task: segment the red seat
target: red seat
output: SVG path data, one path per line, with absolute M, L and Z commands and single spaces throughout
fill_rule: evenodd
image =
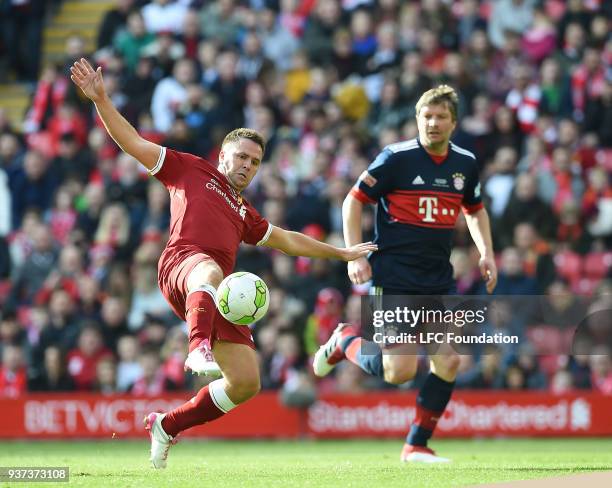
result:
M 583 268 L 583 262 L 580 255 L 571 251 L 563 251 L 558 253 L 554 257 L 554 262 L 557 274 L 561 277 L 566 279 L 571 282 L 577 281 L 581 276 Z
M 579 278 L 571 283 L 571 288 L 573 293 L 580 295 L 587 296 L 592 296 L 595 291 L 601 280 L 600 278 L 594 278 L 582 277 L 584 278 Z
M 609 272 L 612 265 L 612 252 L 594 252 L 588 254 L 584 259 L 584 272 L 586 277 L 599 280 L 603 279 Z

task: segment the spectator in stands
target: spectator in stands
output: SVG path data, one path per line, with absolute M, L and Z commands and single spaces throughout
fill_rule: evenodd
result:
M 612 110 L 612 80 L 607 79 L 603 87 L 601 94 L 588 98 L 585 105 L 584 124 L 584 130 L 597 134 L 600 146 L 610 148 L 612 145 Z
M 22 302 L 31 303 L 35 295 L 43 285 L 48 275 L 55 265 L 58 255 L 49 228 L 42 224 L 38 224 L 33 231 L 32 251 L 21 266 L 16 269 L 13 278 L 13 285 L 11 295 L 9 302 L 15 305 Z
M 133 271 L 134 275 L 134 289 L 128 318 L 129 328 L 132 330 L 138 330 L 143 326 L 146 313 L 160 316 L 167 315 L 168 311 L 167 304 L 157 285 L 157 268 L 155 264 L 143 262 L 144 263 L 137 263 Z
M 112 357 L 111 351 L 105 347 L 102 340 L 102 336 L 96 324 L 91 323 L 84 325 L 80 332 L 78 340 L 78 347 L 71 350 L 67 356 L 67 369 L 69 374 L 75 383 L 76 389 L 82 391 L 89 390 L 93 387 L 96 375 L 97 367 L 98 362 L 105 358 Z
M 606 83 L 606 77 L 604 65 L 602 62 L 602 51 L 593 45 L 589 45 L 584 50 L 582 57 L 582 63 L 573 70 L 571 80 L 572 99 L 574 110 L 574 116 L 579 122 L 583 122 L 585 109 L 588 102 L 597 98 L 603 94 Z
M 528 223 L 532 224 L 542 238 L 549 239 L 553 238 L 555 227 L 555 217 L 549 206 L 542 201 L 537 194 L 537 182 L 535 176 L 529 173 L 522 173 L 517 176 L 512 195 L 500 220 L 500 224 L 495 234 L 501 247 L 505 247 L 510 244 L 512 237 L 509 231 L 513 229 L 520 223 Z
M 142 8 L 142 14 L 147 32 L 156 33 L 168 31 L 177 34 L 181 33 L 183 26 L 185 17 L 188 9 L 184 2 L 174 2 L 170 0 L 153 0 Z
M 325 66 L 331 64 L 333 57 L 333 53 L 332 40 L 338 28 L 342 26 L 342 12 L 339 4 L 337 0 L 323 0 L 317 2 L 306 22 L 302 39 L 303 47 L 311 60 L 316 64 Z
M 134 0 L 116 0 L 114 8 L 107 10 L 98 29 L 97 42 L 97 50 L 111 46 L 116 34 L 127 24 L 130 11 L 134 4 Z
M 113 46 L 118 53 L 122 56 L 126 64 L 127 68 L 131 71 L 135 70 L 141 56 L 142 51 L 148 46 L 155 41 L 155 35 L 150 31 L 145 28 L 145 23 L 142 14 L 138 11 L 132 11 L 127 17 L 127 28 L 117 32 L 113 39 Z
M 473 35 L 477 30 L 484 31 L 487 26 L 487 21 L 481 15 L 479 9 L 480 5 L 478 0 L 463 0 L 461 4 L 462 11 L 457 22 L 457 29 L 459 45 L 462 46 L 466 46 L 469 42 Z
M 58 174 L 60 178 L 64 180 L 73 179 L 83 184 L 87 183 L 94 167 L 94 163 L 93 158 L 88 148 L 81 146 L 77 140 L 76 135 L 72 132 L 67 132 L 60 135 L 57 151 L 57 156 L 51 161 L 51 166 Z
M 168 330 L 166 340 L 160 352 L 163 360 L 163 369 L 166 377 L 170 379 L 177 388 L 184 388 L 188 386 L 190 377 L 184 370 L 184 362 L 186 358 L 186 352 L 187 336 L 182 326 L 175 326 Z
M 167 377 L 161 364 L 158 352 L 155 348 L 148 347 L 144 349 L 139 356 L 139 362 L 142 369 L 142 377 L 137 380 L 130 386 L 129 390 L 131 394 L 141 396 L 150 396 L 159 395 L 166 392 L 176 390 L 176 385 Z
M 75 391 L 75 385 L 71 376 L 66 373 L 66 360 L 61 348 L 57 346 L 49 346 L 44 351 L 44 367 L 39 371 L 38 375 L 31 379 L 29 385 L 29 389 L 33 391 L 56 392 L 54 391 L 64 392 Z
M 493 346 L 489 346 L 480 358 L 479 363 L 474 363 L 472 355 L 466 355 L 460 356 L 462 364 L 459 369 L 459 372 L 455 381 L 458 388 L 487 389 L 501 388 L 504 378 L 501 364 L 502 360 L 501 355 Z
M 538 293 L 537 283 L 534 279 L 527 276 L 524 271 L 524 259 L 519 250 L 513 247 L 508 247 L 502 253 L 500 271 L 498 279 L 498 283 L 494 294 L 499 295 L 533 295 Z M 484 286 L 481 285 L 480 293 L 484 293 Z
M 484 193 L 489 197 L 490 201 L 491 214 L 494 220 L 501 217 L 507 207 L 514 186 L 517 160 L 518 155 L 516 149 L 510 146 L 505 146 L 499 148 L 496 152 L 493 162 L 486 170 L 491 174 L 484 184 Z
M 298 51 L 300 44 L 294 35 L 277 21 L 274 10 L 268 8 L 264 8 L 259 12 L 258 33 L 261 39 L 264 53 L 268 59 L 273 61 L 277 69 L 282 71 L 286 71 L 292 67 L 292 59 L 294 54 Z
M 7 344 L 2 349 L 2 362 L 0 368 L 0 398 L 15 398 L 20 396 L 27 392 L 27 382 L 26 361 L 23 350 L 19 345 Z
M 541 168 L 538 174 L 539 192 L 539 196 L 552 207 L 555 212 L 559 213 L 566 202 L 575 202 L 580 200 L 584 191 L 584 183 L 579 172 L 579 169 L 573 159 L 571 149 L 564 147 L 558 147 L 553 151 L 552 158 L 552 167 L 549 169 Z
M 117 344 L 118 363 L 117 364 L 117 386 L 120 391 L 126 391 L 136 381 L 142 376 L 142 368 L 138 361 L 140 350 L 140 345 L 137 338 L 131 335 L 123 335 L 119 340 Z
M 226 45 L 234 45 L 238 39 L 240 27 L 240 22 L 239 17 L 234 0 L 221 0 L 216 2 L 212 2 L 201 11 L 200 18 L 202 32 L 205 37 L 215 39 Z
M 524 267 L 527 275 L 536 279 L 540 291 L 546 290 L 555 278 L 555 268 L 549 244 L 541 238 L 536 228 L 530 223 L 524 222 L 517 224 L 514 228 L 514 236 L 513 245 L 522 253 L 524 260 Z
M 124 205 L 118 203 L 114 203 L 105 207 L 102 213 L 98 227 L 96 231 L 94 240 L 96 244 L 109 246 L 116 251 L 122 251 L 129 245 L 130 233 L 130 223 L 128 214 Z
M 236 127 L 242 125 L 243 117 L 242 109 L 245 101 L 246 80 L 238 74 L 237 70 L 238 56 L 233 50 L 220 53 L 216 61 L 216 67 L 218 76 L 210 87 L 210 91 L 219 101 L 217 113 L 219 126 L 227 127 Z
M 99 322 L 101 319 L 101 311 L 103 298 L 100 284 L 94 277 L 84 274 L 78 277 L 79 302 L 78 305 L 78 315 L 84 320 L 89 320 Z
M 541 95 L 539 109 L 542 113 L 559 117 L 565 117 L 571 114 L 572 105 L 570 95 L 568 79 L 563 76 L 562 69 L 558 60 L 552 57 L 548 57 L 543 62 L 540 69 L 540 81 Z
M 504 33 L 509 30 L 522 34 L 532 25 L 534 14 L 535 0 L 499 0 L 494 2 L 488 27 L 489 38 L 494 47 L 501 49 L 504 43 Z
M 53 196 L 58 183 L 58 176 L 50 167 L 48 162 L 41 153 L 30 149 L 25 155 L 23 167 L 15 172 L 12 177 L 10 183 L 12 194 L 12 220 L 13 228 L 19 228 L 25 211 L 30 208 L 34 207 L 41 211 L 47 210 L 51 205 Z
M 77 221 L 77 228 L 83 231 L 84 235 L 89 239 L 94 235 L 99 224 L 104 206 L 106 202 L 106 195 L 104 185 L 99 183 L 89 183 L 85 188 L 83 197 L 81 199 L 79 213 Z
M 195 78 L 195 73 L 193 62 L 187 58 L 177 61 L 173 69 L 172 76 L 161 80 L 157 85 L 153 94 L 151 108 L 155 127 L 158 131 L 165 132 L 171 128 L 177 110 L 180 105 L 186 101 L 187 97 L 187 87 Z
M 264 56 L 263 49 L 260 39 L 254 31 L 245 33 L 241 43 L 241 53 L 236 66 L 237 74 L 247 81 L 258 80 L 264 80 L 268 79 L 272 76 L 273 64 Z
M 100 393 L 104 395 L 110 395 L 119 393 L 117 382 L 117 373 L 116 375 L 117 366 L 113 357 L 110 355 L 99 360 L 96 365 L 96 375 L 92 389 L 92 390 Z
M 128 334 L 129 330 L 127 324 L 127 312 L 128 314 L 127 304 L 120 297 L 110 296 L 103 301 L 101 310 L 102 326 L 102 334 L 106 347 L 112 351 L 117 351 L 117 343 L 122 336 Z

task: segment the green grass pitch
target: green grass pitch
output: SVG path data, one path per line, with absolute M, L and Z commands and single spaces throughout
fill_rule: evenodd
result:
M 23 442 L 3 441 L 0 445 L 0 466 L 70 466 L 70 484 L 35 484 L 37 486 L 130 487 L 290 487 L 420 487 L 435 488 L 557 476 L 612 469 L 612 439 L 439 440 L 432 443 L 440 455 L 451 457 L 454 463 L 447 465 L 403 465 L 398 461 L 402 441 L 373 440 L 337 441 L 227 441 L 183 440 L 171 449 L 167 470 L 154 471 L 148 464 L 148 441 L 127 441 L 116 439 L 105 441 Z M 11 484 L 0 482 L 0 486 L 25 486 L 25 483 Z

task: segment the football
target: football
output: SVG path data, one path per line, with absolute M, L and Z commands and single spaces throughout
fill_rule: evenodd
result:
M 237 325 L 248 325 L 259 320 L 266 314 L 269 304 L 269 291 L 264 281 L 255 274 L 247 272 L 237 272 L 227 276 L 218 287 L 216 297 L 216 306 L 225 319 Z

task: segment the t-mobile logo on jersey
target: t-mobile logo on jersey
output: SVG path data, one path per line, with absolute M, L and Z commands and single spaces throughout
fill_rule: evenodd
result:
M 425 222 L 432 223 L 436 222 L 435 216 L 439 214 L 444 215 L 455 215 L 455 209 L 438 208 L 438 198 L 429 196 L 427 197 L 419 197 L 419 214 L 425 215 L 422 221 Z

